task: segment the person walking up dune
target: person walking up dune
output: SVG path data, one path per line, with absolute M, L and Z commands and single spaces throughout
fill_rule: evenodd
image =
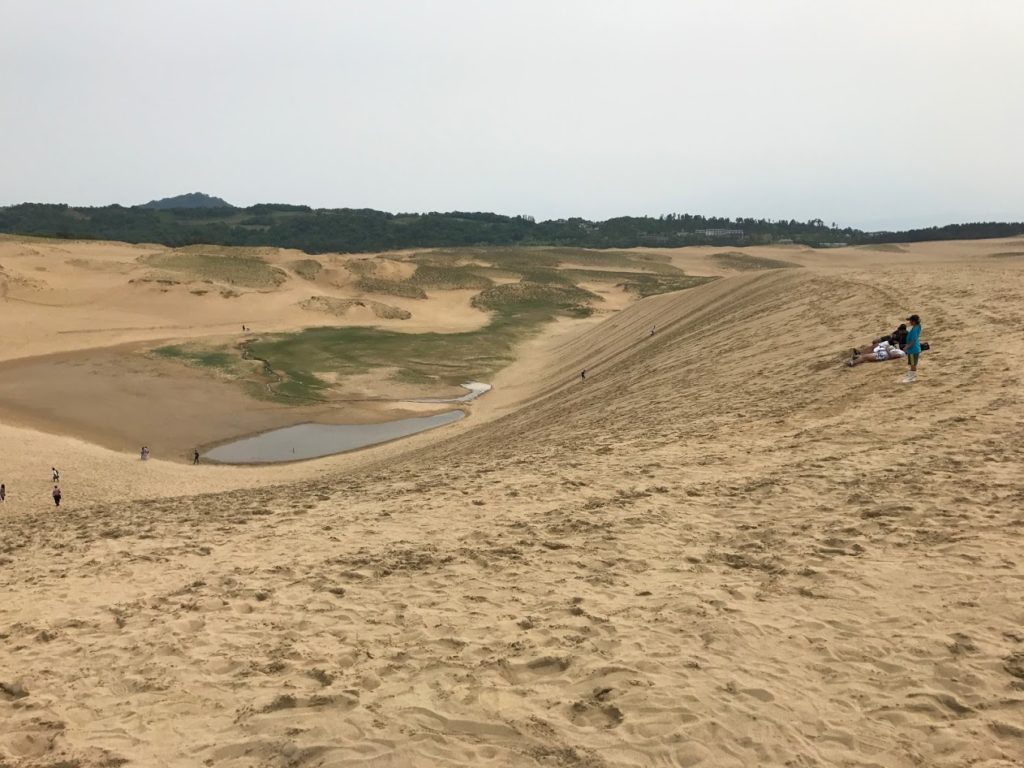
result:
M 55 483 L 59 482 L 60 477 L 60 473 L 55 467 L 51 467 L 52 477 L 53 482 Z
M 54 488 L 52 492 L 52 496 L 55 504 L 58 508 L 60 506 L 62 495 L 59 485 L 54 485 Z
M 905 319 L 911 324 L 904 347 L 909 367 L 909 370 L 902 382 L 906 384 L 913 383 L 916 379 L 917 367 L 922 349 L 920 339 L 922 326 L 918 314 L 913 314 Z
M 193 465 L 197 465 L 199 464 L 200 456 L 198 449 L 194 449 L 193 461 Z
M 6 498 L 6 488 L 4 483 L 0 483 L 0 502 L 4 502 Z

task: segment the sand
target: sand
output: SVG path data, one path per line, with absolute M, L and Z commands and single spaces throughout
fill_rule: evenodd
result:
M 197 467 L 132 457 L 80 439 L 4 424 L 0 434 L 9 499 L 0 512 L 0 764 L 13 766 L 206 765 L 231 766 L 1015 766 L 1024 762 L 1024 616 L 1022 587 L 1024 258 L 989 255 L 1023 249 L 1018 241 L 918 244 L 899 254 L 872 250 L 748 249 L 746 253 L 801 263 L 801 270 L 722 272 L 723 280 L 680 293 L 654 297 L 587 321 L 562 321 L 528 344 L 459 425 L 347 456 L 269 468 Z M 921 314 L 932 350 L 923 357 L 918 384 L 902 386 L 900 362 L 842 368 L 844 350 L 890 328 L 911 310 Z M 54 333 L 12 342 L 3 353 L 75 351 Z M 715 274 L 711 248 L 671 252 L 693 274 Z M 67 503 L 57 512 L 45 497 L 52 463 L 62 467 Z M 35 330 L 27 321 L 4 326 L 4 336 Z

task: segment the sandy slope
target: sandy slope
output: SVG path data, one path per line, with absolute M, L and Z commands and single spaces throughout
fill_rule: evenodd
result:
M 300 766 L 401 765 L 530 766 L 1012 766 L 1024 762 L 1024 612 L 1021 595 L 1024 296 L 1024 258 L 987 256 L 1024 247 L 990 242 L 918 245 L 903 254 L 857 251 L 764 254 L 805 264 L 806 269 L 734 274 L 714 284 L 641 302 L 599 323 L 564 325 L 532 345 L 472 418 L 446 432 L 347 457 L 278 469 L 190 468 L 154 461 L 131 483 L 119 454 L 63 438 L 4 428 L 2 445 L 57 450 L 76 474 L 113 478 L 61 513 L 27 502 L 5 511 L 0 549 L 0 765 Z M 921 313 L 934 350 L 924 357 L 919 384 L 903 388 L 897 363 L 842 369 L 841 354 L 912 310 Z M 707 254 L 679 253 L 672 257 L 699 265 Z

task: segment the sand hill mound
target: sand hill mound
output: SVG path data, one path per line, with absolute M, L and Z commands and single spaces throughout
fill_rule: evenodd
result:
M 7 521 L 0 585 L 9 598 L 0 607 L 0 756 L 12 765 L 211 764 L 223 765 L 706 766 L 1011 766 L 1023 759 L 1024 613 L 1019 606 L 1024 509 L 1021 393 L 1024 280 L 1015 260 L 961 260 L 953 253 L 933 264 L 830 263 L 732 276 L 686 292 L 649 298 L 527 358 L 498 383 L 491 404 L 442 443 L 396 446 L 352 460 L 346 473 L 230 492 L 17 516 Z M 932 345 L 917 385 L 901 387 L 899 362 L 843 369 L 844 347 L 887 329 L 909 309 L 921 313 Z M 998 340 L 998 350 L 978 352 L 979 340 Z

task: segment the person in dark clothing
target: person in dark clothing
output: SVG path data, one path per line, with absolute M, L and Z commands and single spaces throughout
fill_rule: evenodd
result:
M 195 449 L 194 452 L 193 461 L 193 465 L 197 465 L 199 463 L 200 455 L 198 449 Z
M 906 324 L 900 324 L 897 329 L 890 334 L 874 340 L 868 345 L 858 348 L 853 349 L 854 357 L 865 354 L 869 354 L 876 346 L 885 342 L 899 349 L 903 350 L 906 344 L 906 340 L 909 332 Z
M 62 495 L 61 491 L 58 485 L 55 485 L 52 494 L 55 504 L 58 508 L 60 506 Z
M 585 381 L 586 379 L 586 369 L 581 370 L 581 381 Z
M 4 502 L 6 497 L 6 488 L 4 483 L 0 483 L 0 502 Z

